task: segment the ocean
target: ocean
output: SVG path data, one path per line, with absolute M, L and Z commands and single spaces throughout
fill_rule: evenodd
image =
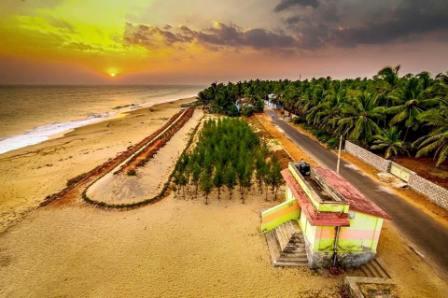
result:
M 148 86 L 0 86 L 0 154 L 20 148 L 42 142 L 56 135 L 67 132 L 78 127 L 105 120 L 127 111 L 187 97 L 195 96 L 204 87 L 198 86 L 188 86 L 182 85 L 174 86 L 161 86 L 152 85 Z

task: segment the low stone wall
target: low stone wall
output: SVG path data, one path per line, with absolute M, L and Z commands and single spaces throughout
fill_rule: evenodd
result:
M 447 210 L 448 210 L 448 190 L 438 185 L 433 183 L 426 179 L 421 177 L 416 174 L 414 174 L 409 177 L 408 185 L 415 190 L 423 194 L 428 197 L 430 201 Z
M 410 177 L 415 174 L 416 173 L 412 171 L 403 166 L 400 165 L 394 162 L 391 162 L 390 171 L 390 173 L 397 177 L 406 182 L 409 182 Z
M 345 141 L 345 150 L 349 153 L 369 164 L 379 170 L 385 172 L 389 172 L 409 184 L 407 185 L 414 190 L 426 196 L 431 201 L 444 209 L 448 210 L 448 190 L 426 179 L 421 177 L 414 172 L 398 164 L 385 159 L 363 148 L 348 141 Z
M 377 155 L 365 149 L 346 140 L 345 143 L 345 150 L 349 153 L 355 156 L 374 167 L 379 170 L 383 172 L 389 172 L 391 163 L 391 161 L 385 159 L 380 157 Z

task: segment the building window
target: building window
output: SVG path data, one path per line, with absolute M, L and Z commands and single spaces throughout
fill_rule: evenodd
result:
M 348 214 L 349 219 L 354 219 L 356 214 L 355 212 L 349 211 Z

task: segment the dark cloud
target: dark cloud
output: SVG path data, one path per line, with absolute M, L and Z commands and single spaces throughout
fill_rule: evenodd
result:
M 276 17 L 280 16 L 283 21 L 283 30 L 272 31 L 265 28 L 245 29 L 233 24 L 219 24 L 210 28 L 196 29 L 187 26 L 175 27 L 168 25 L 162 27 L 132 24 L 128 24 L 125 34 L 125 40 L 129 43 L 153 47 L 169 45 L 181 47 L 187 43 L 196 42 L 213 49 L 224 47 L 240 48 L 249 47 L 256 49 L 270 49 L 294 51 L 300 49 L 314 49 L 332 46 L 341 47 L 352 47 L 360 45 L 385 44 L 400 41 L 411 41 L 420 40 L 424 38 L 446 42 L 448 35 L 448 0 L 430 0 L 423 2 L 419 0 L 378 0 L 372 1 L 334 0 L 299 0 L 295 1 L 281 0 L 276 7 Z M 287 9 L 294 6 L 310 6 L 314 9 Z
M 219 47 L 249 47 L 258 49 L 277 48 L 281 49 L 288 48 L 292 48 L 298 45 L 295 38 L 282 32 L 275 32 L 259 28 L 253 29 L 245 30 L 235 25 L 230 25 L 219 23 L 217 26 L 200 30 L 194 30 L 186 26 L 182 26 L 176 29 L 171 26 L 166 26 L 162 29 L 156 26 L 136 25 L 128 23 L 125 33 L 125 41 L 130 44 L 138 44 L 153 47 L 164 45 L 180 45 L 184 43 L 197 42 L 206 46 Z
M 448 1 L 444 0 L 438 1 L 405 1 L 396 9 L 387 11 L 388 19 L 379 20 L 371 19 L 367 20 L 362 24 L 338 31 L 335 35 L 336 41 L 342 41 L 353 45 L 360 44 L 377 44 L 386 43 L 398 40 L 414 39 L 426 33 L 448 30 Z M 433 2 L 434 6 L 429 3 Z
M 284 20 L 285 25 L 300 38 L 301 46 L 305 48 L 321 47 L 331 45 L 351 47 L 363 44 L 383 44 L 397 41 L 410 40 L 415 40 L 436 32 L 443 32 L 448 33 L 448 0 L 431 0 L 427 1 L 413 0 L 379 0 L 370 2 L 343 0 L 321 0 L 314 10 L 288 12 Z M 279 5 L 285 2 L 281 1 Z
M 292 7 L 297 6 L 304 6 L 317 7 L 319 4 L 318 0 L 281 0 L 278 4 L 274 9 L 274 11 L 278 12 L 283 11 Z
M 138 44 L 152 47 L 156 47 L 161 45 L 161 43 L 171 45 L 175 43 L 186 42 L 192 39 L 188 36 L 183 34 L 177 34 L 170 31 L 172 27 L 168 25 L 162 29 L 156 26 L 138 25 L 127 23 L 124 38 L 125 41 L 130 44 Z

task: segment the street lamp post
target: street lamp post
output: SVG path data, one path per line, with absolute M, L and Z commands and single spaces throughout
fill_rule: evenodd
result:
M 339 144 L 338 157 L 336 171 L 339 175 L 340 169 L 340 165 L 341 155 L 342 147 L 343 137 L 341 134 Z

